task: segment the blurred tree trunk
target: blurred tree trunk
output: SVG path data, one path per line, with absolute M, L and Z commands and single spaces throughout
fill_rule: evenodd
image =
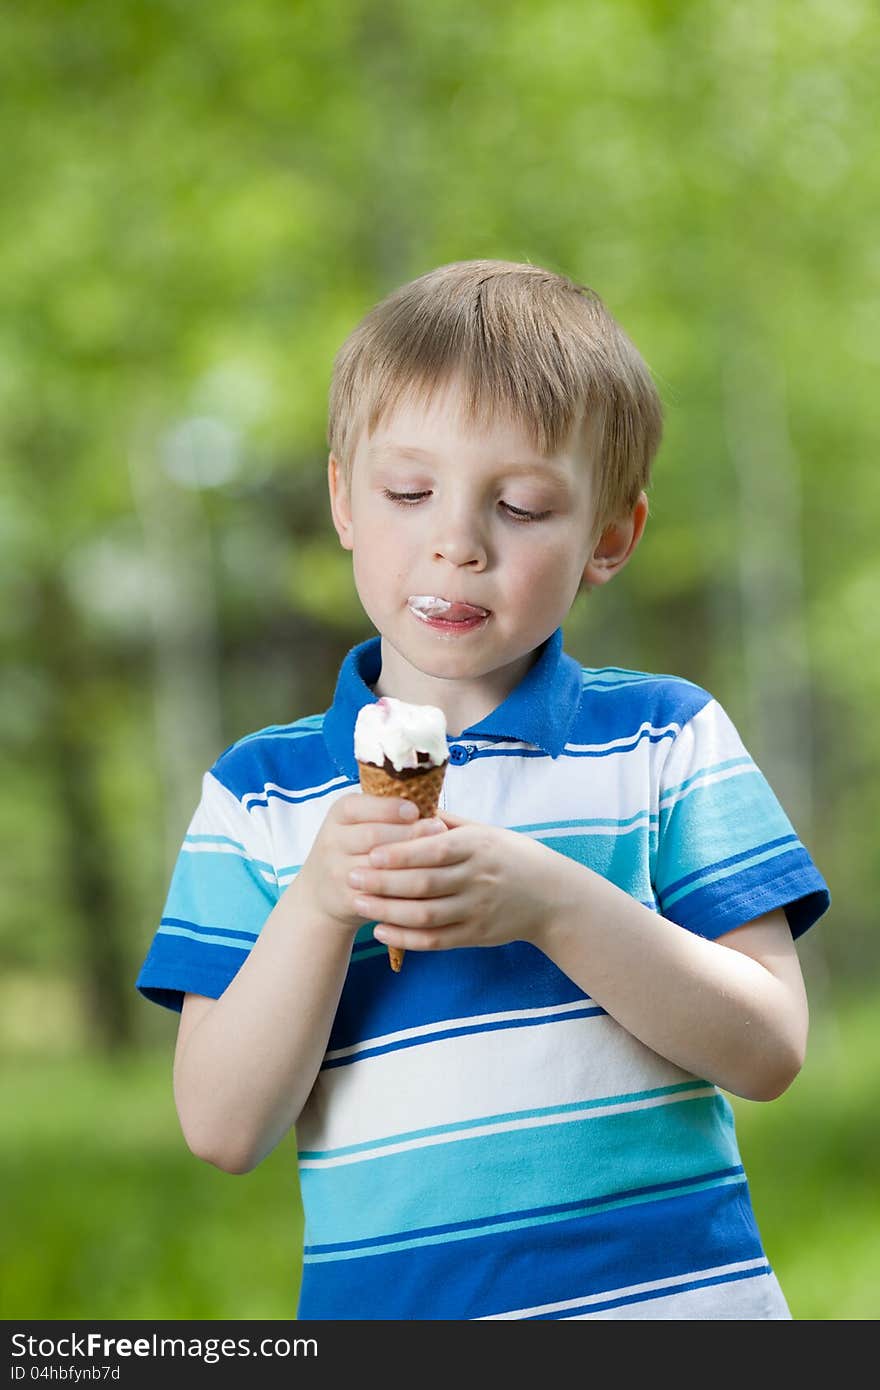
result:
M 99 780 L 100 757 L 97 691 L 103 664 L 97 661 L 77 614 L 57 573 L 45 574 L 39 589 L 38 643 L 54 696 L 51 716 L 46 722 L 43 755 L 55 784 L 66 872 L 60 876 L 69 886 L 72 920 L 78 933 L 74 958 L 78 966 L 86 1024 L 96 1044 L 110 1054 L 132 1042 L 132 990 L 124 948 L 124 908 L 121 902 L 113 848 L 106 833 L 106 816 L 101 804 Z
M 784 381 L 779 366 L 764 356 L 754 341 L 733 334 L 724 373 L 724 424 L 736 478 L 739 514 L 737 531 L 744 667 L 750 751 L 764 770 L 800 834 L 808 840 L 812 818 L 813 740 L 802 556 L 802 493 L 800 471 L 788 430 Z
M 151 585 L 149 612 L 152 629 L 152 676 L 155 718 L 155 746 L 165 811 L 164 860 L 169 878 L 180 849 L 181 840 L 201 795 L 201 777 L 223 750 L 219 649 L 219 618 L 210 530 L 199 488 L 174 485 L 162 465 L 159 432 L 148 417 L 136 428 L 128 459 L 132 498 L 143 536 L 144 553 Z
M 747 719 L 747 747 L 769 781 L 803 842 L 812 851 L 814 748 L 811 679 L 804 594 L 801 468 L 790 437 L 784 378 L 780 365 L 763 354 L 754 340 L 730 332 L 731 349 L 724 368 L 724 423 L 737 483 L 740 588 Z M 813 1000 L 827 1003 L 830 981 L 824 935 L 809 933 L 799 947 Z

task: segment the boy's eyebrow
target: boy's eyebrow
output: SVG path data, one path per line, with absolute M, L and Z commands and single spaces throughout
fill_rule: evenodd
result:
M 418 446 L 385 444 L 373 444 L 368 447 L 367 454 L 372 461 L 384 458 L 416 458 L 434 462 L 437 458 L 432 452 Z M 561 480 L 566 478 L 565 470 L 552 460 L 539 458 L 534 460 L 514 461 L 500 460 L 501 465 L 509 472 L 525 473 L 548 472 L 553 474 Z
M 369 458 L 377 458 L 386 456 L 399 457 L 417 457 L 429 460 L 435 458 L 431 452 L 417 446 L 385 444 L 371 444 L 367 451 Z

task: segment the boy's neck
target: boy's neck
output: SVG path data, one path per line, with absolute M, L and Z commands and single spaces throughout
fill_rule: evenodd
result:
M 498 707 L 523 679 L 537 658 L 537 651 L 531 652 L 511 664 L 470 680 L 446 679 L 429 675 L 412 666 L 383 638 L 381 645 L 382 662 L 379 676 L 372 688 L 377 696 L 389 696 L 414 704 L 429 704 L 439 707 L 445 713 L 449 737 L 458 737 L 463 730 L 478 723 Z

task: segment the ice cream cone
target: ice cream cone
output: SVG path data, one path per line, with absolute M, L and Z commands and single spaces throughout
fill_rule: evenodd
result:
M 437 811 L 447 764 L 427 764 L 424 768 L 408 769 L 402 774 L 396 772 L 394 768 L 381 767 L 371 763 L 358 761 L 360 786 L 363 792 L 370 795 L 399 797 L 410 801 L 417 806 L 420 818 L 430 818 Z M 405 953 L 403 949 L 389 946 L 388 951 L 391 968 L 396 972 L 400 971 Z

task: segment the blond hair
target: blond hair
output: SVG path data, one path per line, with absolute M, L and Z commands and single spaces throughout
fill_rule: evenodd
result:
M 534 447 L 545 457 L 562 450 L 574 429 L 590 426 L 596 452 L 596 515 L 600 527 L 630 511 L 650 479 L 650 468 L 662 434 L 662 405 L 646 363 L 594 291 L 558 273 L 530 264 L 495 260 L 472 260 L 445 264 L 397 288 L 374 306 L 344 341 L 335 357 L 329 396 L 328 446 L 349 478 L 355 449 L 365 426 L 369 436 L 403 398 L 426 404 L 436 390 L 454 379 L 461 382 L 467 423 L 477 426 L 503 414 L 521 424 Z

